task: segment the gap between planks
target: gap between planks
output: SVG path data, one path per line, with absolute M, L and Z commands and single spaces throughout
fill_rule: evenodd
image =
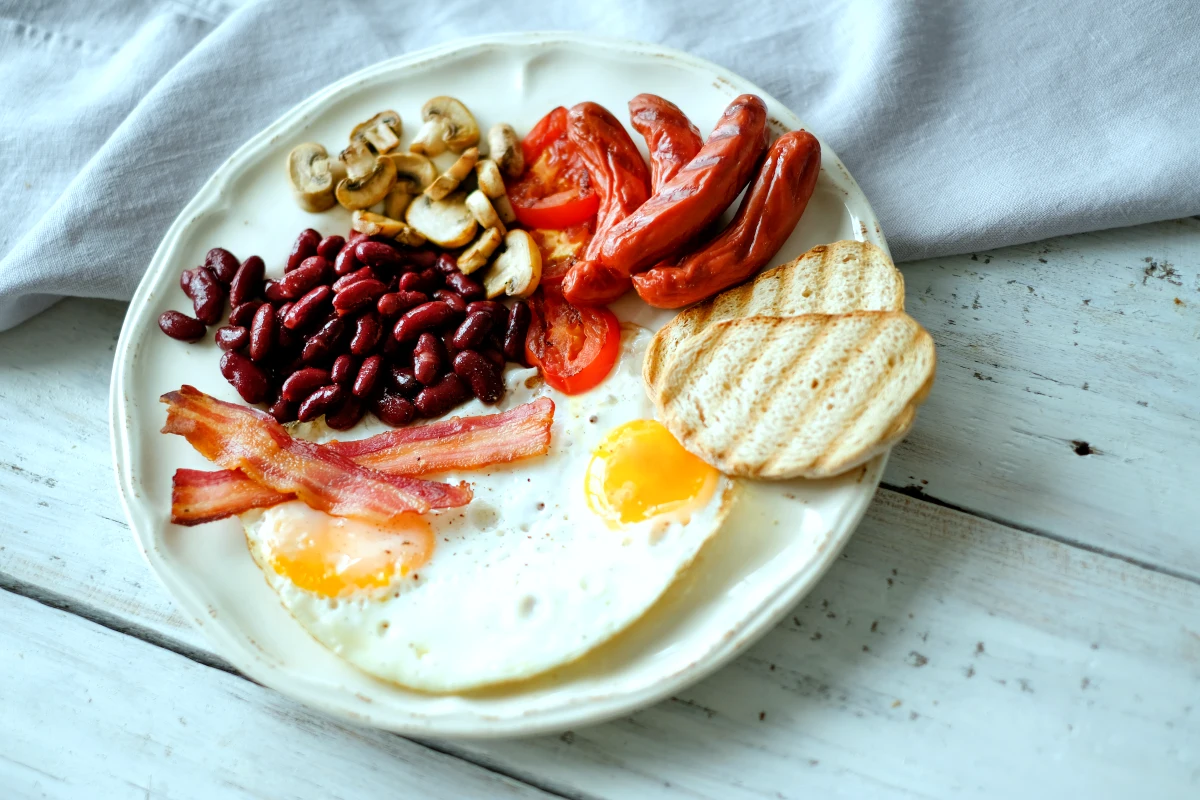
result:
M 1073 539 L 1046 531 L 1012 522 L 986 512 L 964 507 L 927 494 L 920 486 L 912 485 L 902 487 L 881 481 L 879 488 L 984 520 L 998 524 L 1015 531 L 1042 537 L 1059 544 L 1075 548 L 1107 558 L 1118 560 L 1139 568 L 1200 586 L 1200 576 L 1195 575 Z
M 0 570 L 0 590 L 28 599 L 50 608 L 68 613 L 104 628 L 176 654 L 205 667 L 224 672 L 256 685 L 260 684 L 242 673 L 220 657 L 144 626 L 130 622 L 102 609 L 85 604 L 40 586 L 19 580 Z M 560 786 L 551 785 L 534 774 L 523 770 L 513 770 L 465 751 L 460 751 L 432 741 L 392 734 L 439 754 L 459 759 L 485 770 L 529 786 L 551 795 L 574 800 L 593 800 L 593 796 Z

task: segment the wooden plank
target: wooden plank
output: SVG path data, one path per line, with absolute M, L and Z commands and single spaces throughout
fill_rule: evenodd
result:
M 732 665 L 676 698 L 619 722 L 530 741 L 459 745 L 457 750 L 509 769 L 534 770 L 557 783 L 602 796 L 747 798 L 754 797 L 1125 797 L 1192 798 L 1200 788 L 1200 589 L 1195 584 L 882 490 L 844 555 L 795 614 Z
M 199 664 L 165 650 L 5 592 L 0 592 L 0 723 L 0 785 L 6 798 L 138 797 L 204 798 L 223 797 L 551 797 L 546 793 L 390 734 L 344 725 L 307 709 L 247 680 Z
M 913 433 L 892 455 L 884 482 L 917 491 L 975 512 L 1200 576 L 1200 550 L 1195 545 L 1200 511 L 1200 358 L 1200 220 L 1183 220 L 1063 238 L 986 253 L 904 264 L 909 311 L 931 331 L 938 345 L 940 374 Z

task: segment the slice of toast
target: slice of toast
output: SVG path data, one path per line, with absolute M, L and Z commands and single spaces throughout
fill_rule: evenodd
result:
M 659 376 L 682 343 L 708 326 L 723 320 L 755 316 L 792 316 L 804 314 L 839 314 L 862 310 L 904 310 L 904 285 L 902 275 L 883 251 L 869 242 L 838 241 L 815 247 L 790 262 L 763 272 L 753 281 L 731 289 L 683 311 L 659 331 L 649 347 L 643 366 L 643 376 L 648 394 L 654 400 L 658 391 Z
M 757 316 L 714 323 L 682 343 L 662 374 L 656 405 L 660 419 L 684 447 L 727 475 L 759 479 L 822 478 L 840 474 L 870 459 L 904 437 L 915 419 L 915 410 L 930 389 L 937 364 L 932 338 L 915 320 L 900 311 L 861 311 L 842 315 L 815 314 L 787 317 Z

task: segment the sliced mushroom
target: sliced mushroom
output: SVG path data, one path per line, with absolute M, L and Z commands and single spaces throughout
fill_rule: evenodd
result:
M 352 214 L 351 225 L 353 230 L 371 236 L 380 235 L 394 239 L 407 246 L 419 246 L 425 243 L 425 237 L 405 222 L 393 218 L 362 210 L 357 210 Z
M 385 215 L 394 219 L 402 218 L 412 198 L 424 191 L 437 177 L 437 169 L 430 159 L 422 155 L 409 152 L 387 154 L 381 157 L 391 160 L 397 169 L 396 183 L 385 199 Z
M 511 126 L 505 123 L 498 123 L 491 128 L 488 134 L 489 156 L 496 163 L 503 174 L 513 178 L 519 177 L 524 169 L 524 154 L 515 131 Z
M 320 212 L 331 208 L 336 202 L 334 191 L 336 183 L 328 154 L 325 148 L 319 144 L 310 142 L 298 145 L 289 153 L 287 166 L 290 181 L 299 205 L 308 212 Z
M 508 232 L 504 223 L 500 218 L 492 204 L 484 193 L 480 190 L 476 190 L 467 195 L 466 200 L 467 206 L 475 220 L 485 229 L 492 228 L 498 229 L 502 237 Z
M 443 173 L 439 176 L 425 189 L 425 193 L 434 200 L 440 200 L 456 189 L 459 185 L 472 171 L 478 161 L 479 154 L 477 147 L 471 147 L 464 151 L 456 161 Z
M 494 261 L 484 277 L 484 285 L 488 299 L 493 299 L 505 294 L 512 297 L 523 298 L 527 297 L 535 291 L 540 281 L 542 268 L 541 253 L 531 235 L 521 230 L 512 230 L 504 237 L 505 249 Z
M 370 119 L 354 127 L 351 133 L 350 140 L 351 145 L 362 143 L 367 145 L 377 153 L 387 153 L 399 146 L 402 127 L 400 115 L 396 112 L 389 110 L 377 114 Z
M 483 159 L 477 163 L 476 170 L 479 187 L 489 198 L 496 198 L 506 193 L 505 185 L 499 167 L 493 159 Z
M 514 210 L 506 194 L 502 194 L 497 197 L 490 199 L 499 217 L 506 225 L 510 225 L 515 222 L 517 218 Z
M 368 208 L 382 201 L 396 183 L 396 167 L 389 158 L 377 158 L 364 143 L 358 143 L 346 149 L 341 155 L 347 170 L 347 177 L 338 183 L 336 194 L 338 202 L 350 211 Z
M 411 151 L 429 156 L 436 156 L 448 149 L 455 153 L 460 153 L 479 142 L 479 130 L 475 119 L 469 110 L 457 99 L 446 96 L 439 96 L 427 101 L 422 109 L 422 117 L 424 124 L 409 147 Z
M 441 200 L 433 200 L 426 194 L 419 195 L 408 207 L 405 217 L 407 223 L 433 243 L 444 248 L 454 248 L 466 245 L 475 236 L 477 224 L 466 205 L 464 194 L 456 193 Z
M 478 239 L 459 255 L 457 261 L 458 269 L 465 274 L 471 274 L 486 265 L 489 259 L 503 241 L 504 235 L 500 229 L 494 227 L 485 229 Z
M 507 197 L 505 186 L 500 170 L 495 161 L 488 159 L 483 159 L 476 164 L 476 174 L 480 190 L 489 198 L 498 215 L 505 225 L 509 225 L 516 221 L 516 215 Z

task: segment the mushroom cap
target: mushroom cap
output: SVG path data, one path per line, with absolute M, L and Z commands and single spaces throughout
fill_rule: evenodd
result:
M 515 130 L 506 123 L 498 123 L 490 129 L 488 134 L 489 156 L 504 174 L 512 178 L 519 177 L 524 170 L 524 154 Z
M 396 167 L 389 158 L 375 158 L 362 144 L 349 148 L 343 152 L 343 158 L 346 162 L 348 173 L 347 177 L 338 183 L 336 191 L 337 201 L 350 211 L 368 208 L 382 201 L 393 187 L 396 181 Z M 365 161 L 361 155 L 365 151 L 370 157 L 370 162 Z M 346 160 L 349 153 L 351 160 Z
M 371 236 L 380 235 L 395 239 L 401 243 L 410 246 L 419 246 L 425 243 L 425 238 L 405 222 L 364 210 L 357 210 L 352 214 L 351 223 L 351 228 L 356 231 Z
M 392 161 L 397 171 L 397 187 L 402 186 L 411 194 L 418 194 L 432 184 L 438 175 L 437 168 L 428 157 L 414 152 L 398 152 L 388 154 L 383 157 Z
M 407 209 L 405 216 L 407 223 L 430 241 L 443 248 L 454 248 L 466 245 L 474 236 L 478 226 L 466 205 L 464 196 L 461 192 L 450 195 L 440 200 L 434 200 L 425 194 L 416 197 Z
M 448 148 L 455 153 L 460 153 L 467 148 L 476 145 L 479 141 L 480 133 L 476 120 L 463 103 L 455 98 L 447 96 L 438 96 L 427 101 L 422 108 L 422 118 L 425 123 L 410 147 L 412 151 L 433 156 L 439 154 Z
M 471 274 L 486 265 L 490 257 L 503 241 L 504 234 L 498 228 L 487 228 L 475 241 L 458 256 L 457 263 L 458 269 L 465 274 Z
M 396 111 L 388 110 L 377 114 L 368 120 L 357 125 L 353 128 L 350 137 L 350 144 L 363 143 L 377 153 L 386 153 L 396 148 L 400 142 L 399 138 L 402 131 L 402 123 L 400 115 Z
M 456 189 L 463 180 L 472 172 L 479 158 L 478 148 L 472 147 L 465 150 L 449 168 L 435 179 L 433 183 L 424 190 L 434 200 L 441 199 Z
M 507 231 L 504 223 L 500 218 L 496 210 L 483 191 L 477 189 L 466 196 L 466 204 L 472 215 L 480 225 L 486 229 L 491 228 L 497 229 L 502 237 Z
M 290 151 L 287 161 L 289 180 L 300 206 L 309 212 L 321 212 L 335 205 L 334 187 L 335 183 L 332 166 L 326 149 L 318 143 L 308 142 L 296 146 Z
M 481 159 L 476 165 L 476 171 L 479 188 L 490 198 L 495 198 L 507 193 L 500 169 L 493 159 Z
M 535 291 L 541 279 L 542 263 L 540 251 L 531 235 L 522 230 L 510 230 L 504 239 L 505 249 L 493 262 L 484 278 L 484 285 L 488 299 L 493 299 L 504 294 L 517 298 L 526 298 Z

